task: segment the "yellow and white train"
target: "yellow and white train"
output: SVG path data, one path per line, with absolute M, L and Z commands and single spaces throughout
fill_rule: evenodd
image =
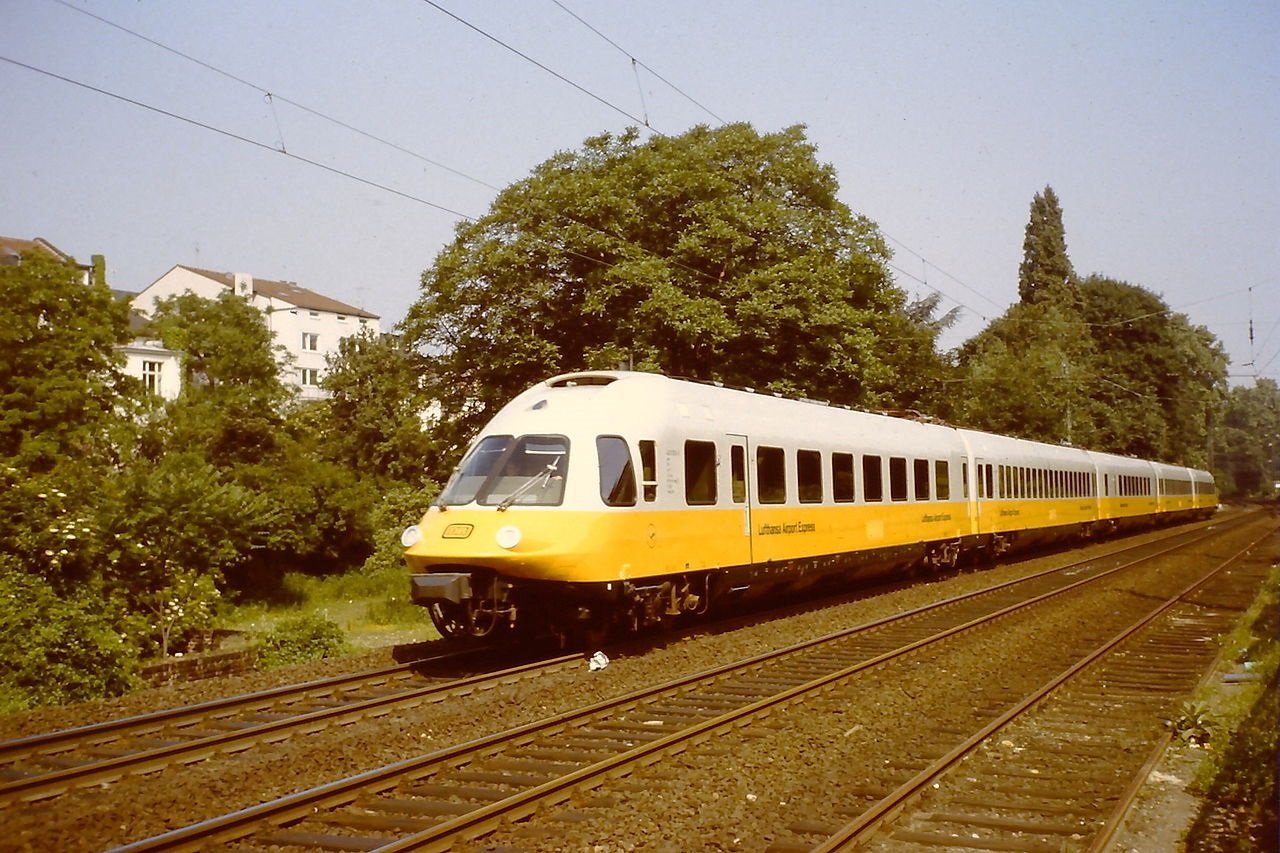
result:
M 948 568 L 969 552 L 1001 553 L 1011 548 L 1071 536 L 1100 534 L 1124 526 L 1208 516 L 1219 506 L 1215 484 L 1209 472 L 648 374 L 622 371 L 590 371 L 557 376 L 528 389 L 505 406 L 478 436 L 435 504 L 402 538 L 414 602 L 425 606 L 445 636 L 482 637 L 519 626 L 580 638 L 617 626 L 632 630 L 770 591 L 924 568 Z

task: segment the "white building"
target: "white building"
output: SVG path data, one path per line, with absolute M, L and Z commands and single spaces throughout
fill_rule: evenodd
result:
M 379 316 L 303 288 L 294 283 L 257 279 L 248 274 L 218 272 L 177 265 L 132 298 L 132 308 L 146 318 L 152 315 L 157 301 L 188 292 L 213 300 L 229 290 L 243 297 L 264 313 L 266 322 L 275 342 L 287 351 L 290 361 L 282 376 L 284 382 L 297 388 L 302 399 L 319 399 L 328 395 L 318 387 L 326 366 L 326 355 L 337 352 L 339 340 L 367 329 L 376 335 L 380 333 Z M 129 360 L 128 372 L 159 388 L 158 393 L 167 398 L 177 395 L 178 370 L 146 347 L 150 342 L 136 341 L 134 347 L 125 350 Z M 171 383 L 165 371 L 172 371 Z

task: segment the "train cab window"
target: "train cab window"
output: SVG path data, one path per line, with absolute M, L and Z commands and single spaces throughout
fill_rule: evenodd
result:
M 930 467 L 929 460 L 918 459 L 913 461 L 914 500 L 919 501 L 927 501 L 931 499 L 930 480 Z
M 831 457 L 832 492 L 833 500 L 838 503 L 855 501 L 854 455 L 850 453 L 834 452 Z
M 630 451 L 625 440 L 616 436 L 600 436 L 596 438 L 600 492 L 601 498 L 607 506 L 634 506 L 636 502 L 636 479 Z
M 884 500 L 883 491 L 882 457 L 875 455 L 863 455 L 862 460 L 863 484 L 863 494 L 865 502 L 880 502 Z
M 822 466 L 821 452 L 808 450 L 797 450 L 797 470 L 798 498 L 801 503 L 821 503 L 823 499 Z
M 731 495 L 733 503 L 740 504 L 746 502 L 746 476 L 745 447 L 736 444 L 731 447 Z
M 442 493 L 440 501 L 443 505 L 463 505 L 472 501 L 481 487 L 496 468 L 502 458 L 514 443 L 514 436 L 508 435 L 488 436 L 481 440 L 454 472 Z
M 488 472 L 479 488 L 474 492 L 475 500 L 483 506 L 557 506 L 562 503 L 569 448 L 568 440 L 564 436 L 546 435 L 526 435 L 517 440 L 496 460 L 482 441 L 464 466 L 464 475 L 473 473 L 472 461 L 488 460 Z M 446 503 L 457 502 L 458 494 L 444 498 Z M 500 437 L 501 441 L 510 441 L 510 437 Z
M 964 500 L 968 500 L 970 495 L 969 468 L 967 460 L 961 462 L 961 479 Z
M 756 477 L 759 502 L 766 504 L 780 504 L 786 502 L 786 473 L 785 452 L 781 447 L 757 447 L 756 456 Z
M 709 505 L 715 503 L 717 494 L 716 483 L 716 447 L 714 442 L 687 440 L 684 446 L 685 491 L 687 505 Z
M 639 447 L 642 473 L 643 495 L 644 501 L 649 502 L 656 500 L 657 489 L 656 458 L 655 442 L 651 440 L 640 440 Z
M 890 457 L 889 462 L 890 490 L 890 500 L 897 502 L 908 500 L 907 461 L 904 457 Z
M 949 462 L 942 460 L 936 460 L 934 463 L 934 474 L 936 493 L 936 498 L 941 501 L 947 501 L 951 500 L 951 493 L 949 475 Z

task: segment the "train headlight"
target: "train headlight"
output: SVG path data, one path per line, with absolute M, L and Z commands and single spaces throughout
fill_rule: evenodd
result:
M 503 527 L 497 531 L 495 538 L 498 545 L 504 549 L 511 550 L 515 548 L 520 542 L 522 538 L 522 531 L 516 526 L 509 525 Z
M 415 524 L 405 528 L 401 535 L 400 540 L 403 547 L 408 548 L 418 543 L 422 539 L 422 534 L 419 525 Z

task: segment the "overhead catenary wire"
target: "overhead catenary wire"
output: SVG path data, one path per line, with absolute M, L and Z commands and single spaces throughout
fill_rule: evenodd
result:
M 53 0 L 63 6 L 144 41 L 261 93 L 270 105 L 279 143 L 275 147 L 103 90 L 96 91 L 254 145 L 271 149 L 297 160 L 472 221 L 478 219 L 440 204 L 326 164 L 296 155 L 286 150 L 283 130 L 274 104 L 277 100 L 489 189 L 501 191 L 497 186 L 280 94 L 70 3 L 66 0 Z M 431 0 L 422 1 L 562 81 L 632 120 L 648 126 L 647 115 L 641 120 Z M 557 0 L 552 0 L 557 6 L 610 45 L 699 107 L 720 120 L 718 116 Z M 996 307 L 998 303 L 933 262 L 881 228 L 881 234 L 928 266 L 932 266 L 948 278 Z M 990 321 L 988 316 L 928 282 L 926 277 L 918 277 L 891 263 L 886 264 L 895 271 L 958 305 L 985 321 Z M 1179 307 L 1103 323 L 1072 321 L 1077 327 L 1120 326 L 1153 316 L 1172 313 L 1186 307 L 1230 295 L 1219 294 Z M 556 214 L 625 245 L 631 245 L 650 256 L 653 252 L 560 211 Z M 706 273 L 669 258 L 663 259 L 696 275 L 707 278 Z M 26 67 L 90 89 L 94 87 L 10 60 Z M 613 266 L 607 261 L 591 257 L 592 263 Z M 590 257 L 561 247 L 571 256 Z M 1017 323 L 1022 321 L 1017 318 L 1004 318 Z M 649 127 L 656 135 L 662 133 Z
M 432 0 L 420 0 L 424 3 L 434 8 L 480 35 L 537 67 L 575 89 L 627 118 L 644 126 L 652 132 L 662 136 L 667 135 L 649 125 L 644 119 L 638 117 L 562 74 L 554 70 L 511 45 Z
M 92 12 L 74 5 L 66 0 L 52 0 L 60 5 L 138 39 L 232 81 L 259 92 L 274 107 L 276 100 L 368 139 L 379 143 L 466 180 L 496 191 L 501 189 L 488 182 L 433 159 L 398 143 L 370 132 L 320 110 L 297 101 L 261 84 L 248 80 L 222 68 Z M 276 116 L 277 128 L 283 144 L 283 131 L 279 129 L 279 120 Z
M 652 67 L 636 58 L 633 54 L 566 6 L 559 0 L 551 0 L 555 5 L 628 58 L 633 66 L 642 68 L 666 85 L 678 94 L 722 124 L 727 122 L 708 107 L 691 96 L 674 83 L 656 71 Z
M 84 15 L 260 93 L 271 106 L 280 144 L 274 149 L 285 153 L 283 130 L 275 110 L 275 101 L 280 101 L 328 122 L 496 192 L 501 192 L 500 187 L 326 113 L 283 95 L 276 91 L 96 14 L 73 5 L 66 0 L 53 0 L 58 4 Z M 608 105 L 632 120 L 638 120 L 659 136 L 665 135 L 648 125 L 647 117 L 639 119 L 590 92 L 583 87 L 431 0 L 422 1 L 573 87 Z M 564 11 L 601 38 L 693 103 L 720 121 L 720 117 L 647 65 L 634 57 L 618 44 L 557 0 L 552 0 Z M 987 315 L 894 265 L 887 265 L 986 321 Z M 634 245 L 619 235 L 608 232 L 561 211 L 553 211 L 557 215 L 625 245 Z M 711 279 L 705 272 L 669 258 L 661 259 L 700 277 Z M 881 231 L 888 238 L 925 263 L 932 263 L 899 240 Z M 962 286 L 995 303 L 940 267 L 932 265 Z M 474 222 L 477 217 L 458 214 Z M 637 246 L 645 254 L 654 255 L 649 250 Z M 596 259 L 597 264 L 612 265 Z

